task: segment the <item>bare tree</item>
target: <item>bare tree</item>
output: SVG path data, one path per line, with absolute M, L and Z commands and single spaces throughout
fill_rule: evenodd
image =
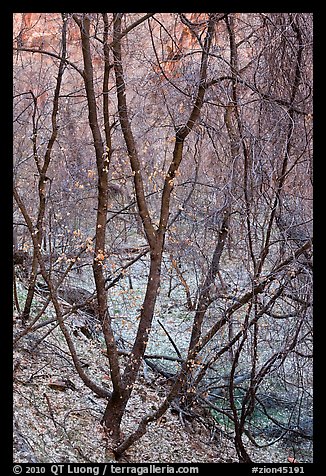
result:
M 290 387 L 293 395 L 303 402 L 303 371 L 294 370 L 299 359 L 310 359 L 312 259 L 311 204 L 311 17 L 307 14 L 240 14 L 236 13 L 172 14 L 73 13 L 61 15 L 60 38 L 51 50 L 43 38 L 41 45 L 29 44 L 27 32 L 35 27 L 25 19 L 16 35 L 15 152 L 16 251 L 25 240 L 32 250 L 29 268 L 28 291 L 21 317 L 26 327 L 16 336 L 15 343 L 44 324 L 37 323 L 51 302 L 77 372 L 85 385 L 107 401 L 102 423 L 117 458 L 145 433 L 148 424 L 163 415 L 172 403 L 181 411 L 191 412 L 198 404 L 232 424 L 232 436 L 240 462 L 252 462 L 244 436 L 254 445 L 261 446 L 255 413 L 263 414 L 286 435 L 301 426 L 300 411 L 293 411 L 286 422 L 277 421 L 268 411 L 265 395 L 271 376 Z M 91 305 L 106 345 L 111 389 L 100 386 L 82 366 L 65 316 Z M 165 356 L 161 360 L 177 363 L 174 374 L 153 364 L 159 356 L 148 352 L 158 302 L 162 299 L 173 300 L 179 286 L 183 292 L 190 330 L 187 345 L 183 348 L 160 322 L 177 357 Z M 133 340 L 127 351 L 121 348 L 110 306 L 111 291 L 143 259 L 145 286 Z M 121 424 L 144 361 L 172 382 L 159 408 L 147 413 L 129 435 L 121 435 Z M 75 290 L 70 306 L 63 308 L 59 296 L 68 295 L 70 278 L 76 270 L 92 269 L 93 292 Z M 43 308 L 30 320 L 35 289 L 40 275 L 48 293 Z M 27 69 L 21 68 L 19 61 L 40 78 L 38 88 L 26 89 L 23 78 Z M 129 245 L 128 239 L 136 232 L 142 245 Z M 55 86 L 46 87 L 47 76 L 55 72 Z M 121 263 L 115 272 L 109 262 L 118 255 Z M 20 229 L 29 230 L 29 239 L 20 237 Z M 126 250 L 132 248 L 134 255 L 126 260 Z M 167 298 L 161 291 L 169 282 Z M 287 382 L 287 370 L 294 371 Z M 143 41 L 144 52 L 136 46 Z M 20 307 L 16 289 L 16 308 Z M 31 56 L 41 59 L 33 64 Z M 74 297 L 79 292 L 80 303 Z

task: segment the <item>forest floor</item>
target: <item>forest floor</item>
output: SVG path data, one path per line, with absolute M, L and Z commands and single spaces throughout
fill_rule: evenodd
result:
M 64 336 L 56 325 L 52 323 L 26 335 L 18 341 L 14 351 L 14 462 L 62 463 L 115 462 L 114 456 L 108 449 L 109 445 L 100 422 L 105 410 L 106 400 L 96 396 L 80 379 L 74 367 Z M 213 418 L 212 413 L 202 407 L 194 410 L 198 417 L 188 421 L 171 408 L 158 421 L 148 425 L 147 433 L 126 452 L 120 462 L 139 463 L 145 462 L 170 463 L 238 463 L 238 458 L 234 446 L 232 431 Z M 146 353 L 176 357 L 176 352 L 171 343 L 171 338 L 182 355 L 186 352 L 190 336 L 193 312 L 187 309 L 185 290 L 176 277 L 169 281 L 168 259 L 164 267 L 166 275 L 156 306 L 152 330 Z M 133 266 L 132 287 L 127 275 L 108 294 L 108 306 L 119 347 L 128 351 L 134 339 L 146 281 L 146 257 Z M 136 383 L 122 423 L 122 433 L 127 436 L 136 427 L 143 416 L 153 411 L 164 398 L 169 389 L 167 381 L 144 364 Z M 105 342 L 100 331 L 100 326 L 95 324 L 95 335 L 91 339 L 81 331 L 80 324 L 86 316 L 79 310 L 77 316 L 73 315 L 66 320 L 78 354 L 87 374 L 99 385 L 111 387 L 107 358 L 105 354 Z M 246 447 L 253 461 L 267 463 L 288 463 L 288 457 L 294 457 L 301 462 L 312 462 L 311 443 L 293 449 L 279 442 L 267 447 L 268 441 L 262 441 L 263 447 L 258 449 L 244 436 Z M 69 286 L 79 286 L 91 293 L 94 289 L 91 273 L 73 274 Z M 175 373 L 178 369 L 178 361 L 154 361 L 158 367 L 164 366 L 165 371 Z M 26 297 L 26 287 L 21 281 L 17 281 L 18 298 L 22 306 Z M 33 304 L 32 314 L 39 312 L 44 303 L 44 296 L 36 295 Z M 43 322 L 56 316 L 50 304 L 39 322 Z M 14 311 L 14 335 L 18 335 L 23 329 L 17 315 Z M 226 268 L 230 276 L 243 276 L 242 272 L 231 265 Z M 196 288 L 193 275 L 187 269 L 188 274 L 183 271 L 191 288 Z M 111 263 L 113 270 L 123 263 Z M 127 357 L 121 356 L 122 365 Z
M 115 462 L 114 456 L 106 450 L 105 436 L 100 421 L 105 409 L 105 400 L 94 395 L 77 376 L 67 352 L 60 332 L 56 330 L 38 344 L 39 335 L 35 332 L 22 340 L 14 355 L 14 462 L 51 462 L 56 463 Z M 178 416 L 169 410 L 159 421 L 149 425 L 147 434 L 126 452 L 121 462 L 225 462 L 236 461 L 236 455 L 231 442 L 226 441 L 218 447 L 210 441 L 210 432 L 200 423 L 184 427 Z M 147 412 L 151 411 L 160 403 L 167 389 L 159 382 L 149 384 L 141 377 L 136 384 L 123 421 L 122 432 L 127 434 Z M 100 384 L 109 386 L 107 362 L 100 343 L 88 339 L 81 334 L 73 339 L 80 354 L 87 356 L 88 373 Z M 71 388 L 67 388 L 63 391 L 56 388 L 54 384 L 69 380 Z
M 15 349 L 14 356 L 14 462 L 61 463 L 116 462 L 113 455 L 107 448 L 106 439 L 100 421 L 105 409 L 105 400 L 98 397 L 86 387 L 76 373 L 61 331 L 57 327 L 45 336 L 43 329 L 31 333 L 21 339 Z M 119 462 L 140 463 L 146 462 L 169 463 L 225 463 L 238 462 L 232 439 L 228 438 L 222 428 L 209 426 L 205 422 L 205 415 L 188 423 L 170 409 L 160 420 L 149 425 L 146 435 L 129 449 Z M 168 389 L 165 379 L 156 376 L 148 368 L 146 374 L 142 373 L 137 381 L 123 421 L 122 430 L 125 435 L 135 428 L 140 419 L 147 413 L 153 411 L 162 400 Z M 103 343 L 97 339 L 90 339 L 77 331 L 73 337 L 76 348 L 89 375 L 99 384 L 110 386 L 107 361 L 103 349 Z M 255 449 L 248 440 L 247 447 L 254 461 L 259 462 L 287 462 L 287 458 L 291 455 L 287 449 L 277 444 L 270 448 Z M 21 324 L 14 313 L 14 329 L 18 332 L 22 330 Z M 64 381 L 63 390 L 59 388 Z

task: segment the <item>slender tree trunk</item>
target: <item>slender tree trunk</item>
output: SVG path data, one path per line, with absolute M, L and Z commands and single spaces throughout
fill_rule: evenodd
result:
M 194 106 L 185 125 L 176 132 L 176 140 L 171 163 L 165 178 L 161 202 L 160 220 L 158 229 L 156 232 L 150 217 L 144 192 L 143 182 L 138 155 L 128 115 L 128 110 L 126 100 L 126 90 L 122 63 L 121 40 L 121 24 L 122 14 L 114 14 L 114 29 L 113 50 L 120 123 L 125 140 L 134 176 L 134 183 L 138 208 L 147 240 L 151 250 L 150 261 L 150 269 L 145 296 L 142 307 L 138 329 L 131 355 L 125 368 L 122 380 L 123 389 L 119 397 L 113 394 L 107 405 L 103 419 L 103 423 L 116 440 L 119 440 L 119 429 L 122 417 L 131 394 L 146 348 L 153 319 L 155 306 L 160 285 L 161 267 L 165 238 L 169 215 L 171 194 L 174 186 L 173 182 L 183 157 L 183 146 L 186 138 L 193 128 L 200 114 L 204 99 L 207 70 L 208 53 L 212 39 L 214 29 L 215 15 L 211 15 L 205 40 L 201 63 L 200 78 L 201 79 Z M 155 415 L 141 422 L 136 438 L 144 434 L 148 421 L 157 417 Z M 131 445 L 132 438 L 126 446 Z
M 18 250 L 18 246 L 17 231 L 17 227 L 14 227 L 13 230 L 13 252 L 16 252 Z
M 36 143 L 37 130 L 36 125 L 33 125 L 34 155 L 35 162 L 39 175 L 38 187 L 39 205 L 37 220 L 35 230 L 39 249 L 41 247 L 44 231 L 44 218 L 46 210 L 46 183 L 49 179 L 46 175 L 50 164 L 52 151 L 55 142 L 57 138 L 58 131 L 57 118 L 59 107 L 59 100 L 63 74 L 65 69 L 66 47 L 66 39 L 67 25 L 65 20 L 65 14 L 62 14 L 63 23 L 62 30 L 62 56 L 60 62 L 54 95 L 51 122 L 52 128 L 42 167 L 39 161 L 37 152 Z M 29 319 L 35 288 L 38 264 L 37 254 L 34 247 L 32 267 L 28 290 L 27 297 L 22 315 L 23 324 Z M 32 94 L 35 106 L 33 120 L 35 119 L 36 107 L 36 99 L 33 93 Z
M 96 158 L 98 181 L 97 185 L 98 189 L 98 202 L 96 224 L 95 246 L 93 264 L 93 271 L 97 295 L 99 318 L 101 322 L 107 349 L 110 366 L 110 373 L 113 386 L 113 393 L 111 399 L 117 407 L 116 401 L 122 401 L 123 393 L 117 348 L 109 315 L 107 311 L 107 295 L 105 287 L 106 282 L 103 267 L 105 256 L 106 227 L 108 203 L 108 170 L 112 153 L 109 118 L 109 109 L 107 93 L 108 89 L 109 64 L 107 39 L 108 33 L 108 25 L 107 14 L 103 14 L 104 26 L 104 53 L 105 67 L 103 83 L 103 114 L 105 122 L 104 132 L 105 130 L 106 148 L 105 150 L 98 119 L 96 97 L 94 87 L 94 79 L 92 57 L 90 41 L 90 19 L 87 13 L 81 16 L 77 15 L 72 15 L 80 29 L 84 67 L 84 72 L 83 76 L 87 98 L 89 117 L 89 123 L 92 134 Z
M 152 252 L 150 270 L 145 296 L 141 310 L 140 320 L 136 337 L 133 348 L 131 352 L 131 356 L 127 364 L 123 375 L 120 392 L 113 393 L 107 404 L 103 418 L 102 423 L 117 443 L 120 437 L 120 424 L 127 404 L 131 394 L 134 383 L 138 374 L 147 345 L 150 331 L 152 324 L 157 297 L 160 284 L 161 265 L 162 257 L 162 251 Z

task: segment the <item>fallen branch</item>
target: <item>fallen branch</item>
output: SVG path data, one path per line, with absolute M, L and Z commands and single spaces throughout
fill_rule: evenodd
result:
M 164 360 L 173 361 L 183 363 L 184 361 L 185 360 L 180 357 L 174 357 L 163 355 L 149 354 L 145 354 L 144 357 L 145 359 Z M 122 356 L 130 356 L 132 352 L 128 351 L 120 350 L 117 352 Z M 105 355 L 107 355 L 107 351 L 104 349 L 103 348 L 102 353 Z
M 169 333 L 159 319 L 158 318 L 158 323 L 162 328 L 166 334 L 173 347 L 177 354 L 180 359 L 182 359 L 181 354 L 177 346 Z

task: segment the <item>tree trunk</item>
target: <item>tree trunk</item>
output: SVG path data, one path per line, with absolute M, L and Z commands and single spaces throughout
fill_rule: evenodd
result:
M 22 324 L 25 325 L 30 316 L 31 308 L 34 296 L 37 274 L 37 270 L 38 264 L 36 254 L 34 249 L 31 272 L 30 274 L 28 290 L 26 299 L 22 313 Z
M 13 252 L 16 252 L 18 250 L 18 246 L 17 231 L 17 227 L 14 227 L 13 230 Z
M 103 417 L 101 422 L 104 427 L 113 440 L 116 445 L 120 443 L 120 431 L 121 423 L 129 397 L 128 392 L 124 392 L 119 394 L 118 392 L 113 392 L 111 397 L 108 401 Z
M 125 368 L 121 385 L 119 391 L 113 392 L 112 396 L 109 400 L 102 420 L 102 424 L 117 443 L 120 437 L 120 429 L 121 421 L 132 391 L 133 385 L 137 377 L 144 353 L 146 349 L 153 318 L 160 282 L 163 243 L 160 250 L 151 254 L 151 263 L 146 292 L 141 311 L 141 315 L 136 338 L 134 344 L 129 360 Z
M 185 125 L 176 132 L 176 140 L 171 163 L 165 178 L 161 201 L 160 217 L 158 231 L 154 227 L 149 212 L 145 195 L 140 163 L 128 115 L 121 48 L 121 26 L 122 14 L 116 13 L 114 17 L 114 32 L 112 49 L 113 51 L 120 124 L 122 129 L 130 160 L 130 164 L 133 171 L 137 205 L 145 234 L 151 250 L 151 260 L 146 292 L 141 311 L 137 334 L 129 360 L 125 368 L 120 389 L 108 402 L 102 422 L 115 439 L 119 440 L 121 421 L 140 367 L 142 359 L 146 349 L 151 328 L 160 282 L 162 257 L 164 248 L 165 237 L 169 215 L 171 194 L 174 186 L 173 182 L 183 157 L 183 146 L 186 138 L 193 128 L 200 114 L 206 89 L 205 82 L 207 71 L 208 52 L 211 43 L 214 30 L 214 16 L 210 16 L 201 62 L 200 77 L 200 82 L 194 106 Z M 147 418 L 140 425 L 138 438 L 146 431 Z

